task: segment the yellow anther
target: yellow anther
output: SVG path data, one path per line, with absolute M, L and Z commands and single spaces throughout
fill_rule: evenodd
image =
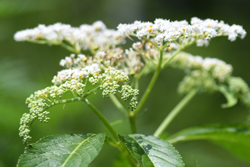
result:
M 82 80 L 84 78 L 83 74 L 80 74 L 79 76 Z
M 95 31 L 98 31 L 99 29 L 100 28 L 96 26 L 95 28 L 94 26 Z
M 187 29 L 183 28 L 181 29 L 184 31 Z
M 99 74 L 99 78 L 100 77 L 103 75 Z
M 116 34 L 115 39 L 119 39 L 120 37 L 121 36 L 117 35 Z
M 45 94 L 43 94 L 39 96 L 43 98 L 44 96 L 45 98 Z
M 95 73 L 94 75 L 97 76 L 99 74 Z
M 208 32 L 205 32 L 204 35 L 207 36 L 208 36 Z
M 148 32 L 151 32 L 152 30 L 153 29 L 148 29 Z
M 117 76 L 115 79 L 116 80 L 118 80 Z
M 42 35 L 41 31 L 36 37 L 36 39 L 40 39 L 41 37 L 41 33 Z
M 170 51 L 174 48 L 171 46 L 167 47 L 168 50 Z
M 120 82 L 124 81 L 122 80 L 124 79 L 119 79 Z
M 110 83 L 110 80 L 105 81 L 108 83 Z
M 94 45 L 92 48 L 94 50 L 96 50 L 100 47 L 98 45 Z
M 213 25 L 209 24 L 208 25 L 207 27 L 211 27 Z
M 151 28 L 152 28 L 153 25 L 148 26 Z
M 86 61 L 87 59 L 87 57 L 85 57 L 81 60 Z
M 107 71 L 109 72 L 110 70 L 108 67 Z
M 102 59 L 100 59 L 100 62 L 102 62 Z

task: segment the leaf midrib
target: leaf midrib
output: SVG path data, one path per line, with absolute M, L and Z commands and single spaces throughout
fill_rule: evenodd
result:
M 79 148 L 80 147 L 81 147 L 84 142 L 88 140 L 90 140 L 88 139 L 92 137 L 96 135 L 94 134 L 92 134 L 92 135 L 88 137 L 88 138 L 84 140 L 79 144 L 78 145 L 69 155 L 62 165 L 62 167 L 66 167 L 65 166 L 69 160 L 73 155 L 73 154 L 77 153 L 76 152 Z

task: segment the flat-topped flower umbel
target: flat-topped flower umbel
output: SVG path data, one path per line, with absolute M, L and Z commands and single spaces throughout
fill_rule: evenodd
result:
M 161 19 L 157 19 L 153 22 L 155 23 L 147 22 L 136 21 L 131 24 L 119 24 L 118 31 L 125 35 L 130 36 L 135 36 L 140 39 L 146 38 L 150 38 L 154 39 L 157 43 L 168 42 L 176 42 L 182 44 L 188 41 L 192 40 L 196 40 L 197 46 L 208 45 L 209 40 L 217 36 L 228 36 L 228 39 L 232 41 L 236 40 L 236 37 L 244 38 L 247 32 L 241 27 L 243 26 L 235 25 L 230 26 L 222 21 L 214 20 L 210 19 L 202 20 L 196 17 L 192 17 L 190 25 L 186 20 L 180 21 L 173 21 Z

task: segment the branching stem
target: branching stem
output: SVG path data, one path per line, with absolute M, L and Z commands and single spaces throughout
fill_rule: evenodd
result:
M 175 107 L 168 115 L 161 124 L 156 131 L 155 130 L 154 136 L 159 137 L 168 126 L 171 122 L 176 116 L 190 101 L 196 94 L 199 91 L 197 90 L 191 90 Z
M 152 77 L 151 81 L 142 97 L 135 111 L 134 112 L 133 117 L 137 117 L 136 116 L 139 112 L 143 106 L 147 99 L 157 79 L 159 75 L 161 70 L 162 60 L 163 54 L 163 50 L 160 50 L 160 56 L 159 63 L 157 69 L 154 74 L 153 79 Z
M 87 99 L 84 99 L 83 102 L 95 113 L 104 124 L 108 129 L 116 140 L 119 141 L 118 136 L 116 132 L 107 120 L 98 109 L 93 106 Z

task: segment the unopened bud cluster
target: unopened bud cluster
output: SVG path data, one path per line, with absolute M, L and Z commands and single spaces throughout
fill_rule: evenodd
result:
M 50 111 L 47 111 L 48 108 L 58 103 L 58 99 L 61 99 L 63 95 L 67 92 L 71 92 L 75 95 L 79 97 L 83 97 L 85 85 L 81 83 L 76 80 L 72 79 L 73 80 L 67 81 L 59 86 L 54 85 L 41 90 L 36 91 L 36 92 L 26 99 L 26 104 L 27 102 L 29 109 L 30 107 L 29 113 L 24 113 L 20 121 L 19 135 L 24 138 L 22 139 L 25 143 L 31 139 L 31 137 L 29 134 L 30 130 L 30 126 L 35 119 L 37 119 L 41 122 L 43 122 L 47 123 L 50 119 L 48 115 Z M 66 101 L 62 101 L 62 103 L 64 102 L 68 102 Z M 80 100 L 81 98 L 77 99 Z
M 131 99 L 129 104 L 131 107 L 133 111 L 136 107 L 138 103 L 137 101 L 137 97 L 139 94 L 139 90 L 135 89 L 134 89 L 129 85 L 123 85 L 121 90 L 118 92 L 121 93 L 121 98 L 124 100 L 128 100 L 130 97 Z
M 136 109 L 137 98 L 139 91 L 126 84 L 129 82 L 129 77 L 123 72 L 111 67 L 108 68 L 104 71 L 99 68 L 98 64 L 93 64 L 81 69 L 66 69 L 58 72 L 58 74 L 54 77 L 52 81 L 55 85 L 37 91 L 28 98 L 27 98 L 26 102 L 31 112 L 23 114 L 20 123 L 19 134 L 23 139 L 25 143 L 31 139 L 30 132 L 30 126 L 33 121 L 37 119 L 41 122 L 47 123 L 50 119 L 48 115 L 49 113 L 48 108 L 56 104 L 82 100 L 84 99 L 86 83 L 90 83 L 97 86 L 95 87 L 101 90 L 103 97 L 109 97 L 110 93 L 111 94 L 121 93 L 122 99 L 126 100 L 131 99 L 129 104 L 132 109 Z M 63 96 L 67 92 L 71 92 L 75 98 L 62 100 Z M 126 87 L 128 89 L 123 89 Z
M 250 90 L 248 85 L 247 84 L 242 78 L 238 77 L 230 77 L 228 81 L 228 85 L 230 92 L 232 92 L 236 98 L 242 99 L 241 100 L 246 106 L 250 107 Z
M 124 90 L 118 91 L 118 88 L 120 88 L 120 83 L 124 84 L 128 87 L 127 83 L 129 82 L 129 77 L 123 72 L 112 67 L 105 69 L 105 71 L 101 70 L 97 64 L 93 64 L 91 65 L 81 69 L 68 69 L 58 72 L 57 76 L 54 76 L 53 80 L 51 81 L 55 84 L 61 84 L 66 82 L 67 81 L 75 80 L 78 82 L 83 83 L 87 82 L 84 80 L 86 80 L 93 85 L 99 85 L 99 87 L 102 91 L 103 98 L 104 97 L 109 97 L 109 94 L 116 94 L 117 92 L 122 93 L 127 90 Z M 137 92 L 138 90 L 130 88 L 132 92 Z M 138 94 L 136 93 L 135 94 L 131 94 L 128 96 L 137 96 Z M 135 105 L 132 106 L 135 107 Z
M 250 106 L 250 90 L 248 86 L 244 80 L 239 77 L 235 77 L 231 75 L 233 70 L 232 66 L 230 64 L 226 64 L 224 61 L 214 58 L 203 58 L 199 56 L 193 56 L 190 54 L 182 52 L 171 62 L 170 66 L 182 69 L 188 73 L 184 78 L 179 85 L 178 90 L 181 93 L 188 93 L 190 90 L 197 89 L 203 92 L 209 92 L 220 91 L 220 86 L 222 85 L 226 87 L 231 94 L 233 94 L 235 99 L 240 99 L 246 106 Z M 166 54 L 166 58 L 168 57 Z
M 186 71 L 195 70 L 199 70 L 208 72 L 212 78 L 219 80 L 219 82 L 221 82 L 225 81 L 225 79 L 231 75 L 233 70 L 232 66 L 229 64 L 227 64 L 223 61 L 216 58 L 212 58 L 206 57 L 208 58 L 203 58 L 200 56 L 194 56 L 188 53 L 182 52 L 178 54 L 178 55 L 170 64 L 170 66 L 177 68 L 182 69 Z M 164 58 L 167 59 L 171 56 L 171 55 L 166 54 Z

